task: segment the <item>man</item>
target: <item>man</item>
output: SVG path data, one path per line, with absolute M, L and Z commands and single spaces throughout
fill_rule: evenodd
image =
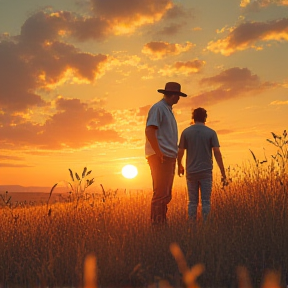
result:
M 180 96 L 187 97 L 185 93 L 181 92 L 181 84 L 174 82 L 167 82 L 164 89 L 159 89 L 158 92 L 163 94 L 163 99 L 162 99 L 150 108 L 147 119 L 145 133 L 146 137 L 145 152 L 148 163 L 150 167 L 153 184 L 153 194 L 151 204 L 151 219 L 152 223 L 162 223 L 166 222 L 167 206 L 172 197 L 172 188 L 175 172 L 175 166 L 177 157 L 178 149 L 177 145 L 178 141 L 178 133 L 177 124 L 171 107 L 179 101 Z
M 178 164 L 178 176 L 184 175 L 184 168 L 182 164 L 182 160 L 185 150 L 187 151 L 186 160 L 186 176 L 188 191 L 188 215 L 190 220 L 196 220 L 197 216 L 197 209 L 199 202 L 199 187 L 201 192 L 202 214 L 203 219 L 205 220 L 210 212 L 211 206 L 212 176 L 213 162 L 212 151 L 221 172 L 223 183 L 226 183 L 226 176 L 217 135 L 215 131 L 205 125 L 207 117 L 207 111 L 203 108 L 196 108 L 192 114 L 192 119 L 194 120 L 194 124 L 184 130 L 181 135 L 177 160 Z

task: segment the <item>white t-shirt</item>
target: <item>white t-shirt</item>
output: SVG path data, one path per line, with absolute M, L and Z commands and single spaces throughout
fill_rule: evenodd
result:
M 178 140 L 178 133 L 177 124 L 174 115 L 172 111 L 172 107 L 163 99 L 151 106 L 149 111 L 146 123 L 146 127 L 149 126 L 157 126 L 156 133 L 160 149 L 163 154 L 168 157 L 176 158 L 177 156 L 178 148 L 177 144 Z M 155 152 L 147 138 L 146 139 L 145 148 L 145 152 L 146 158 L 156 153 Z

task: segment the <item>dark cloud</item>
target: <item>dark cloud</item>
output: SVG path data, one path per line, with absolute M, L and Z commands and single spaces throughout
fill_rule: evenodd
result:
M 181 8 L 173 4 L 171 0 L 136 0 L 132 1 L 128 0 L 120 0 L 116 1 L 112 0 L 103 1 L 95 0 L 91 0 L 91 4 L 93 9 L 93 15 L 88 16 L 84 16 L 66 11 L 51 12 L 50 10 L 37 12 L 26 20 L 21 29 L 20 40 L 30 43 L 43 43 L 46 41 L 52 41 L 60 37 L 73 37 L 80 41 L 92 39 L 101 40 L 113 34 L 124 34 L 133 32 L 138 27 L 156 22 L 163 18 L 168 12 L 174 17 L 181 15 Z
M 187 24 L 186 19 L 190 19 L 195 16 L 193 16 L 190 10 L 185 9 L 182 5 L 177 4 L 173 4 L 172 8 L 168 10 L 167 11 L 159 22 L 159 27 L 158 29 L 156 25 L 155 27 L 154 25 L 155 29 L 149 29 L 149 30 L 148 34 L 152 34 L 154 39 L 160 40 L 165 36 L 174 36 L 177 34 L 181 33 L 181 31 L 186 25 Z
M 245 22 L 234 28 L 230 30 L 232 30 L 226 38 L 215 41 L 212 41 L 208 43 L 207 49 L 213 52 L 218 53 L 228 56 L 239 50 L 245 50 L 249 48 L 262 49 L 261 43 L 269 41 L 288 41 L 288 18 L 284 18 L 266 22 Z
M 40 11 L 30 16 L 22 26 L 20 35 L 13 37 L 2 35 L 0 45 L 0 66 L 5 68 L 0 70 L 0 103 L 2 111 L 23 111 L 32 107 L 48 105 L 39 94 L 40 89 L 49 89 L 60 83 L 69 81 L 67 73 L 81 81 L 92 82 L 103 73 L 103 66 L 110 60 L 106 55 L 86 53 L 81 52 L 73 46 L 63 42 L 71 36 L 79 40 L 102 39 L 108 35 L 126 33 L 139 26 L 158 21 L 166 12 L 174 7 L 170 0 L 161 0 L 157 1 L 152 0 L 130 1 L 119 0 L 111 5 L 111 1 L 91 1 L 95 15 L 88 17 L 81 16 L 65 11 L 51 12 L 51 10 Z
M 263 91 L 280 86 L 278 83 L 266 82 L 262 82 L 257 75 L 251 73 L 250 69 L 244 68 L 235 67 L 226 70 L 222 72 L 215 76 L 207 78 L 203 78 L 200 82 L 201 85 L 215 87 L 215 89 L 204 92 L 193 97 L 189 97 L 189 102 L 185 101 L 185 107 L 189 106 L 195 108 L 195 107 L 213 105 L 231 99 L 243 97 L 250 95 L 256 95 Z
M 191 16 L 191 11 L 189 10 L 188 12 L 187 10 L 182 7 L 184 6 L 178 5 L 173 5 L 173 7 L 167 11 L 167 12 L 164 16 L 164 18 L 168 20 L 170 19 L 181 18 L 179 17 L 184 18 L 188 16 L 192 17 Z
M 240 6 L 242 7 L 247 11 L 253 12 L 258 11 L 263 8 L 265 8 L 272 5 L 281 6 L 288 6 L 288 4 L 287 0 L 252 0 L 254 1 L 246 0 L 242 0 Z
M 48 20 L 52 15 L 45 15 L 42 11 L 28 19 L 22 28 L 21 36 L 0 42 L 0 74 L 0 104 L 3 111 L 24 111 L 28 108 L 39 106 L 49 105 L 39 95 L 39 89 L 49 89 L 61 82 L 68 81 L 67 76 L 67 71 L 80 81 L 92 82 L 103 73 L 103 65 L 108 62 L 108 56 L 100 54 L 94 54 L 81 52 L 73 46 L 57 40 L 59 37 L 58 33 L 61 25 L 56 21 L 57 25 L 52 21 Z M 35 29 L 38 25 L 41 27 L 47 27 L 43 31 Z M 66 14 L 65 19 L 69 18 Z M 35 31 L 42 31 L 40 33 Z
M 35 43 L 43 43 L 46 41 L 52 41 L 56 39 L 59 35 L 59 31 L 66 31 L 70 22 L 72 21 L 72 16 L 70 12 L 45 13 L 44 11 L 40 11 L 29 17 L 21 27 L 21 32 L 19 37 L 22 42 L 27 43 L 31 45 Z
M 128 33 L 146 24 L 151 24 L 162 19 L 169 10 L 176 17 L 180 12 L 171 0 L 143 0 L 127 1 L 123 0 L 115 1 L 102 1 L 92 0 L 93 13 L 88 16 L 84 16 L 66 11 L 51 12 L 51 8 L 32 14 L 22 25 L 20 35 L 11 37 L 7 34 L 0 36 L 0 122 L 1 146 L 13 149 L 28 147 L 34 147 L 48 149 L 63 149 L 67 147 L 78 148 L 98 142 L 121 142 L 125 141 L 113 128 L 114 119 L 113 115 L 94 103 L 91 107 L 79 99 L 68 99 L 60 98 L 56 100 L 55 105 L 44 98 L 44 91 L 50 90 L 64 83 L 75 81 L 90 83 L 102 76 L 110 60 L 107 55 L 87 53 L 81 51 L 67 42 L 72 38 L 81 41 L 90 39 L 101 40 L 110 35 Z M 32 119 L 32 109 L 37 114 L 46 111 L 41 116 L 41 122 L 36 122 L 37 115 Z
M 185 24 L 186 23 L 172 23 L 174 24 L 170 24 L 170 25 L 163 28 L 156 33 L 156 35 L 159 35 L 170 36 L 178 34 L 179 32 Z
M 58 98 L 55 103 L 55 110 L 52 115 L 53 104 L 44 100 L 43 91 L 53 89 L 58 85 L 75 81 L 90 83 L 103 75 L 106 65 L 110 63 L 108 55 L 85 53 L 65 41 L 72 37 L 77 40 L 84 40 L 93 39 L 100 40 L 110 35 L 115 34 L 127 33 L 126 28 L 132 31 L 137 27 L 160 20 L 174 6 L 170 0 L 150 1 L 132 1 L 121 1 L 113 2 L 112 10 L 109 1 L 92 1 L 94 14 L 88 17 L 80 16 L 70 12 L 64 11 L 51 12 L 51 10 L 40 11 L 30 16 L 22 26 L 20 35 L 12 37 L 7 34 L 1 36 L 0 49 L 0 107 L 0 134 L 4 135 L 0 141 L 2 147 L 13 149 L 28 147 L 34 147 L 46 149 L 63 149 L 67 147 L 78 148 L 98 142 L 123 142 L 124 140 L 113 128 L 114 119 L 113 115 L 97 105 L 97 101 L 90 107 L 79 99 L 70 99 Z M 42 116 L 42 122 L 30 119 L 32 109 L 38 109 L 36 113 L 41 113 L 45 107 L 45 112 Z
M 36 43 L 43 43 L 46 41 L 53 41 L 60 38 L 64 39 L 68 37 L 73 37 L 79 40 L 97 39 L 101 40 L 110 33 L 112 33 L 109 22 L 101 17 L 85 17 L 66 11 L 50 12 L 40 11 L 28 18 L 21 28 L 21 34 L 19 37 L 22 42 L 26 42 L 31 44 Z
M 173 2 L 170 0 L 132 0 L 116 0 L 91 0 L 92 5 L 94 13 L 108 20 L 114 21 L 125 20 L 128 24 L 143 17 L 149 18 L 153 18 L 157 17 L 162 14 L 165 14 L 167 10 L 171 9 L 173 6 Z
M 40 96 L 35 94 L 34 91 L 37 87 L 37 82 L 31 70 L 31 68 L 26 62 L 24 58 L 25 53 L 19 46 L 19 45 L 12 42 L 5 41 L 0 43 L 0 104 L 2 109 L 4 110 L 8 109 L 17 111 L 26 109 L 32 106 L 41 106 L 45 103 Z
M 112 33 L 110 26 L 108 22 L 100 18 L 92 18 L 94 17 L 88 18 L 82 17 L 80 18 L 76 18 L 71 24 L 69 28 L 70 35 L 74 37 L 78 40 L 80 41 L 84 41 L 89 39 L 102 40 L 110 34 Z
M 260 81 L 259 77 L 254 74 L 254 76 L 248 68 L 243 68 L 235 67 L 226 70 L 215 76 L 207 78 L 203 78 L 200 82 L 200 84 L 214 85 L 217 84 L 221 85 L 224 89 L 227 88 L 231 88 L 235 89 L 236 88 L 238 89 L 242 87 L 249 88 L 259 87 Z

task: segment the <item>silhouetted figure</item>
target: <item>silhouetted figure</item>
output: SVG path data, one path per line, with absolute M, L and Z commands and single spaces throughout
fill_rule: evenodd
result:
M 150 167 L 153 184 L 153 195 L 151 203 L 151 219 L 152 223 L 162 223 L 166 222 L 167 205 L 172 200 L 172 188 L 175 172 L 175 168 L 178 149 L 177 145 L 178 141 L 178 133 L 177 124 L 171 107 L 178 102 L 181 96 L 186 97 L 188 96 L 181 91 L 181 85 L 175 82 L 167 82 L 164 89 L 159 89 L 158 92 L 164 94 L 163 99 L 156 103 L 150 108 L 147 119 L 145 132 L 146 136 L 145 153 Z
M 213 162 L 212 151 L 221 172 L 223 183 L 226 183 L 226 176 L 218 139 L 216 132 L 205 125 L 207 115 L 207 111 L 203 108 L 196 108 L 191 115 L 195 123 L 184 130 L 181 135 L 178 154 L 178 176 L 184 175 L 184 168 L 182 164 L 182 160 L 185 150 L 187 151 L 186 160 L 186 176 L 188 191 L 188 215 L 190 220 L 196 220 L 197 214 L 197 209 L 199 202 L 199 188 L 201 193 L 202 212 L 202 216 L 205 221 L 210 211 L 211 207 L 212 176 Z

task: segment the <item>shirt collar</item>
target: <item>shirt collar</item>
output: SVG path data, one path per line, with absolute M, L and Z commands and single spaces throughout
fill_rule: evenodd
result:
M 169 105 L 164 98 L 162 99 L 161 100 L 168 109 L 172 110 L 172 106 Z

